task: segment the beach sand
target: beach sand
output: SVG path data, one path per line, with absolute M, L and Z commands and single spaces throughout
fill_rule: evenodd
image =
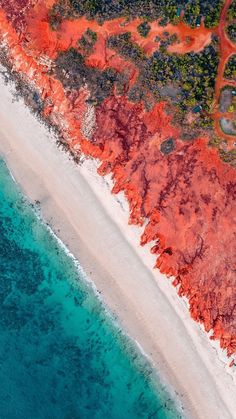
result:
M 47 128 L 34 117 L 21 101 L 12 101 L 11 87 L 5 85 L 2 76 L 0 78 L 0 152 L 23 191 L 32 201 L 40 200 L 42 214 L 45 220 L 78 260 L 101 294 L 103 300 L 115 315 L 126 332 L 141 346 L 157 370 L 159 375 L 178 395 L 184 407 L 184 411 L 187 417 L 207 419 L 221 419 L 236 418 L 236 381 L 233 370 L 228 368 L 228 361 L 217 343 L 212 344 L 207 335 L 190 317 L 186 301 L 179 298 L 170 280 L 152 268 L 156 258 L 149 253 L 148 247 L 142 249 L 139 245 L 140 230 L 136 227 L 128 225 L 128 216 L 127 205 L 122 195 L 114 196 L 110 194 L 110 180 L 99 177 L 96 173 L 97 162 L 87 160 L 80 166 L 76 166 L 67 154 L 57 147 L 54 136 L 48 132 Z

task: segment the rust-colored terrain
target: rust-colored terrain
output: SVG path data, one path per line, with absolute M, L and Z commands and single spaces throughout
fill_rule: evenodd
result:
M 236 354 L 236 137 L 235 70 L 232 66 L 235 58 L 236 47 L 226 28 L 236 20 L 236 2 L 231 0 L 219 1 L 219 18 L 214 25 L 207 24 L 209 16 L 203 16 L 194 23 L 186 21 L 188 10 L 173 8 L 173 15 L 163 22 L 163 16 L 146 19 L 117 12 L 117 16 L 101 18 L 96 1 L 90 2 L 91 8 L 86 12 L 72 5 L 77 2 L 46 0 L 0 0 L 0 25 L 1 59 L 22 84 L 28 85 L 26 102 L 59 131 L 63 142 L 77 157 L 81 153 L 101 160 L 99 175 L 111 173 L 114 181 L 113 193 L 124 191 L 130 206 L 130 223 L 145 225 L 141 240 L 141 246 L 151 241 L 153 253 L 157 255 L 156 267 L 169 276 L 174 277 L 173 284 L 177 287 L 179 295 L 188 298 L 191 316 L 212 333 L 211 338 L 220 340 L 221 347 L 226 349 L 229 357 Z

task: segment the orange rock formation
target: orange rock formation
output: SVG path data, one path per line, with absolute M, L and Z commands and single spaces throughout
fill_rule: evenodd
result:
M 64 21 L 56 31 L 51 30 L 48 21 L 48 11 L 54 0 L 41 2 L 25 0 L 0 0 L 0 40 L 8 52 L 8 57 L 14 70 L 21 74 L 40 94 L 44 102 L 43 115 L 59 128 L 65 140 L 74 152 L 80 151 L 101 161 L 100 176 L 111 172 L 114 182 L 113 193 L 124 191 L 130 206 L 130 223 L 142 225 L 147 221 L 141 239 L 141 245 L 152 242 L 152 253 L 157 255 L 156 267 L 168 276 L 173 276 L 179 295 L 188 297 L 191 316 L 197 321 L 202 323 L 207 331 L 212 331 L 212 339 L 219 339 L 222 348 L 226 349 L 229 356 L 236 353 L 236 182 L 236 174 L 234 169 L 220 160 L 216 151 L 207 146 L 208 140 L 205 136 L 187 144 L 180 140 L 181 129 L 173 124 L 173 117 L 167 112 L 165 103 L 158 103 L 149 111 L 145 110 L 143 103 L 131 103 L 125 95 L 119 96 L 115 91 L 94 109 L 96 122 L 89 138 L 85 138 L 82 127 L 88 107 L 86 100 L 90 97 L 86 85 L 78 91 L 65 91 L 61 83 L 51 73 L 51 67 L 58 52 L 77 45 L 78 39 L 88 27 L 96 30 L 98 36 L 93 53 L 86 58 L 86 64 L 103 70 L 110 67 L 119 71 L 128 70 L 131 85 L 137 76 L 137 70 L 133 64 L 106 47 L 107 34 L 123 33 L 122 18 L 99 25 L 94 21 L 88 21 L 83 17 L 76 20 Z M 142 47 L 147 54 L 151 54 L 158 45 L 151 40 L 165 30 L 178 35 L 180 43 L 169 48 L 172 52 L 185 53 L 192 49 L 197 52 L 209 44 L 212 33 L 217 33 L 225 41 L 222 25 L 213 30 L 205 29 L 203 23 L 200 28 L 192 29 L 181 23 L 177 26 L 169 25 L 164 29 L 154 22 L 147 38 L 141 38 L 136 29 L 140 19 L 126 24 L 125 31 L 131 31 L 133 40 Z M 217 93 L 222 83 L 224 64 L 220 64 L 220 77 L 216 85 Z M 227 50 L 223 55 L 223 62 L 232 52 L 232 44 L 227 43 Z M 222 23 L 231 0 L 227 0 L 222 17 Z M 186 44 L 186 36 L 192 41 Z

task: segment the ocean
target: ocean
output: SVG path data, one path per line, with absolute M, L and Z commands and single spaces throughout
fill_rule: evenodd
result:
M 140 352 L 132 340 L 127 337 L 100 300 L 94 289 L 86 279 L 83 271 L 68 253 L 63 248 L 37 214 L 36 209 L 23 195 L 11 176 L 3 160 L 0 160 L 0 419 L 106 419 L 132 419 L 145 418 L 176 419 L 180 417 L 174 401 L 149 364 L 147 360 Z

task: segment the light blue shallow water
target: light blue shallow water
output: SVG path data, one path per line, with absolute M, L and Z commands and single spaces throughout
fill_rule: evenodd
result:
M 121 332 L 108 315 L 93 291 L 79 273 L 73 261 L 62 249 L 43 223 L 38 220 L 31 206 L 25 199 L 11 177 L 4 162 L 0 159 L 0 419 L 7 419 L 95 419 L 148 418 L 175 419 L 179 417 L 173 402 L 167 393 L 157 381 L 150 367 L 128 338 Z

